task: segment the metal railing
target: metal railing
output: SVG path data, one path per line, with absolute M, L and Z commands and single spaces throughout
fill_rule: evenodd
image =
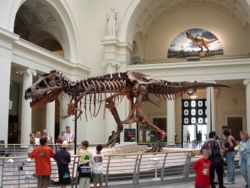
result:
M 126 185 L 126 187 L 136 187 L 144 185 L 151 185 L 152 181 L 158 184 L 168 181 L 174 182 L 174 180 L 179 181 L 180 179 L 187 180 L 189 173 L 189 168 L 191 160 L 191 152 L 176 152 L 146 153 L 142 153 L 111 155 L 105 155 L 103 162 L 103 170 L 105 181 L 105 187 L 117 187 L 122 185 Z M 21 187 L 36 187 L 37 183 L 37 179 L 35 175 L 35 165 L 34 160 L 29 160 L 26 156 L 20 157 L 4 157 L 0 158 L 0 176 L 0 188 Z M 79 156 L 72 156 L 72 160 L 70 164 L 70 169 L 72 180 L 72 187 L 77 185 L 77 167 L 79 164 Z M 58 186 L 58 174 L 56 162 L 51 158 L 52 169 L 51 180 L 52 186 Z
M 171 151 L 156 153 L 141 153 L 119 154 L 108 154 L 104 155 L 103 166 L 103 170 L 105 185 L 106 188 L 110 187 L 113 188 L 123 186 L 128 187 L 143 187 L 153 185 L 157 185 L 170 183 L 190 181 L 194 178 L 194 173 L 192 169 L 193 163 L 196 159 L 192 151 L 184 151 Z M 26 152 L 25 156 L 13 157 L 0 157 L 0 188 L 23 187 L 36 187 L 37 183 L 37 179 L 35 175 L 35 165 L 34 160 L 28 159 Z M 79 164 L 79 156 L 73 155 L 69 166 L 72 180 L 72 187 L 77 187 L 77 168 Z M 51 186 L 58 187 L 58 172 L 56 162 L 51 158 L 52 169 L 51 180 Z M 238 157 L 237 155 L 236 160 L 237 162 Z
M 37 145 L 31 145 L 15 144 L 0 144 L 0 156 L 26 156 L 28 151 L 32 150 Z M 60 148 L 60 144 L 51 144 L 47 146 L 51 147 L 54 150 L 52 151 L 56 151 Z M 73 144 L 71 144 L 70 143 L 69 148 L 73 148 Z

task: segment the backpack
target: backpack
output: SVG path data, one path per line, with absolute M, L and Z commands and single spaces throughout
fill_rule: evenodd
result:
M 79 178 L 83 177 L 87 177 L 91 178 L 92 173 L 91 166 L 90 168 L 89 164 L 80 164 L 78 167 L 77 172 L 78 170 L 78 176 Z

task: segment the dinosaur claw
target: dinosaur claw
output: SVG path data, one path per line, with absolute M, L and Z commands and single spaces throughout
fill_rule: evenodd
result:
M 150 152 L 155 153 L 163 151 L 162 150 L 162 146 L 161 148 L 160 142 L 156 142 L 158 143 L 154 144 L 150 150 L 145 151 L 145 153 L 152 153 Z

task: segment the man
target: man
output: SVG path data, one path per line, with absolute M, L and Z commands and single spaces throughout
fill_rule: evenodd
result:
M 190 132 L 188 130 L 186 135 L 187 139 L 187 142 L 189 145 L 190 141 Z
M 42 136 L 45 137 L 47 137 L 47 140 L 48 144 L 53 144 L 53 139 L 51 135 L 50 136 L 48 132 L 45 128 L 42 132 Z
M 210 132 L 209 135 L 209 139 L 203 144 L 202 149 L 206 149 L 210 150 L 210 155 L 209 160 L 211 161 L 210 174 L 210 180 L 211 188 L 215 188 L 214 177 L 214 171 L 216 171 L 219 183 L 219 188 L 226 188 L 224 187 L 223 178 L 224 172 L 223 168 L 223 164 L 222 149 L 220 143 L 214 138 L 216 137 L 215 132 Z
M 51 166 L 50 157 L 51 159 L 54 155 L 54 154 L 51 148 L 47 146 L 47 137 L 41 137 L 40 140 L 40 146 L 36 147 L 32 152 L 28 153 L 28 156 L 35 159 L 36 175 L 38 179 L 37 183 L 37 187 L 40 188 L 48 188 L 49 184 L 50 184 Z
M 70 126 L 66 126 L 66 132 L 64 134 L 64 139 L 63 140 L 67 141 L 69 143 L 73 143 L 74 141 L 74 136 L 71 130 Z

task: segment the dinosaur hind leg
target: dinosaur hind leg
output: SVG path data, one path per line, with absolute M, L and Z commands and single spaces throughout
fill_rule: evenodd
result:
M 146 89 L 145 86 L 142 85 L 139 89 L 137 99 L 136 97 L 136 102 L 135 102 L 133 111 L 135 115 L 129 120 L 132 122 L 140 122 L 144 125 L 150 127 L 154 132 L 156 134 L 159 136 L 159 139 L 157 143 L 153 147 L 150 151 L 151 152 L 158 152 L 161 150 L 160 145 L 160 141 L 162 141 L 165 137 L 166 133 L 158 127 L 149 121 L 144 115 L 142 111 L 141 104 L 142 104 L 143 94 L 146 93 Z
M 206 45 L 203 46 L 207 49 L 207 53 L 209 53 L 210 52 L 208 46 Z
M 200 48 L 200 52 L 203 52 L 203 48 L 200 44 L 199 46 Z
M 123 131 L 123 125 L 121 121 L 117 110 L 115 104 L 114 100 L 113 99 L 117 96 L 115 95 L 112 96 L 106 99 L 106 103 L 105 107 L 109 109 L 111 112 L 117 124 L 117 130 L 116 132 L 112 137 L 105 145 L 105 146 L 109 146 L 113 147 L 118 140 L 120 133 L 121 132 Z
M 153 130 L 156 135 L 157 137 L 158 135 L 158 139 L 157 141 L 149 151 L 145 151 L 148 152 L 160 152 L 161 150 L 160 142 L 163 141 L 166 135 L 165 131 L 162 130 L 158 127 L 152 123 L 144 116 L 141 116 L 143 117 L 138 119 L 140 119 L 139 121 L 144 125 L 149 127 Z

